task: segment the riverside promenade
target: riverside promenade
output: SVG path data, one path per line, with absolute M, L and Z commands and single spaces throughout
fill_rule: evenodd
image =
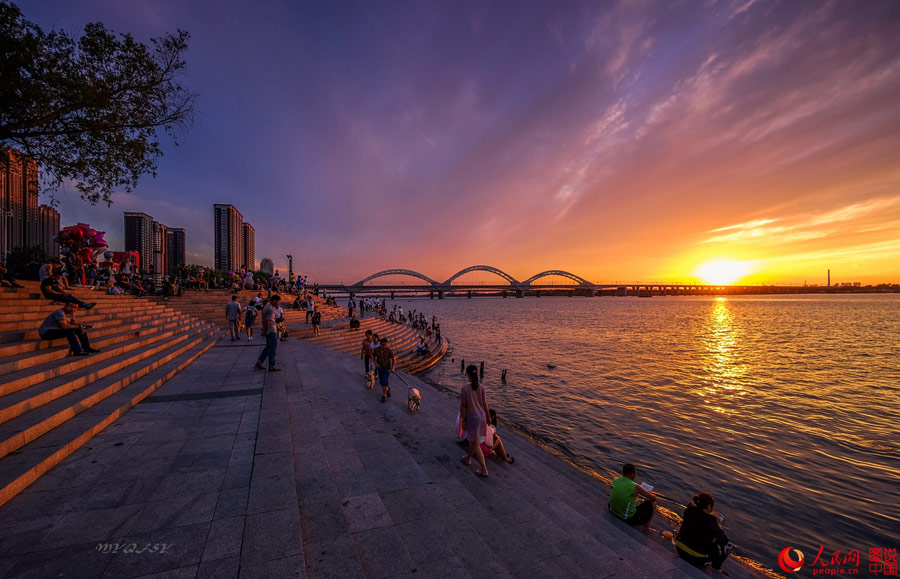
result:
M 294 338 L 278 345 L 278 358 L 284 372 L 268 373 L 252 369 L 262 342 L 220 342 L 36 482 L 0 508 L 0 577 L 144 578 L 380 578 L 703 577 L 708 575 L 682 562 L 654 531 L 640 534 L 606 513 L 608 491 L 601 483 L 504 428 L 500 411 L 500 434 L 517 463 L 509 465 L 489 459 L 490 477 L 482 479 L 460 461 L 465 449 L 452 440 L 458 402 L 411 376 L 401 377 L 422 392 L 422 410 L 411 414 L 406 407 L 406 386 L 392 376 L 392 399 L 379 404 L 380 390 L 365 390 L 360 359 Z M 732 559 L 723 567 L 729 578 L 761 576 Z

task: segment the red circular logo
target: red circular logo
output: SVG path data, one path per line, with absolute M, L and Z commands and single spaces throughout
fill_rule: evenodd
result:
M 803 565 L 804 559 L 803 553 L 798 549 L 791 547 L 787 547 L 781 551 L 778 557 L 778 563 L 780 568 L 787 573 L 794 573 L 800 570 Z M 790 557 L 792 552 L 796 555 L 797 559 L 795 560 Z

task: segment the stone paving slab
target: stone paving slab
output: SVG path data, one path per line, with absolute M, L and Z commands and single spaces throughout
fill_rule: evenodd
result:
M 392 398 L 379 403 L 380 390 L 366 390 L 360 360 L 301 340 L 279 343 L 280 374 L 253 370 L 261 342 L 221 342 L 144 401 L 0 509 L 0 578 L 36 577 L 169 578 L 445 578 L 488 577 L 507 578 L 702 577 L 707 575 L 682 562 L 655 533 L 637 533 L 606 513 L 608 490 L 599 482 L 513 433 L 500 427 L 505 445 L 517 461 L 513 466 L 489 459 L 490 478 L 481 479 L 458 459 L 466 450 L 451 440 L 458 402 L 413 377 L 401 377 L 422 392 L 422 408 L 414 414 L 406 409 L 406 386 L 392 375 Z M 732 560 L 724 567 L 730 578 L 757 577 L 747 568 Z

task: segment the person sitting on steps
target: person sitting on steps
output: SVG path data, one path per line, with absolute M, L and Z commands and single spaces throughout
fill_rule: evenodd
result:
M 507 453 L 504 445 L 496 429 L 497 421 L 495 410 L 490 407 L 489 412 L 491 420 L 491 429 L 493 434 L 492 439 L 493 444 L 489 447 L 485 441 L 480 442 L 484 456 L 496 456 L 508 464 L 515 464 L 515 458 Z
M 40 288 L 44 297 L 50 300 L 66 304 L 70 303 L 74 303 L 87 310 L 92 309 L 97 303 L 85 303 L 72 295 L 62 291 L 59 287 L 60 274 L 54 271 L 51 275 L 41 282 Z
M 656 496 L 634 482 L 636 475 L 636 467 L 630 463 L 623 464 L 622 476 L 612 480 L 608 508 L 611 513 L 633 527 L 638 528 L 649 528 L 649 524 L 655 511 Z M 646 499 L 638 506 L 635 501 L 638 495 Z
M 716 500 L 708 493 L 702 492 L 693 497 L 693 501 L 684 511 L 682 524 L 676 538 L 676 549 L 681 558 L 698 567 L 709 565 L 718 570 L 728 556 L 733 547 L 719 524 L 719 517 L 712 512 Z
M 75 320 L 75 313 L 78 308 L 78 303 L 70 302 L 63 307 L 51 313 L 43 322 L 39 328 L 38 332 L 42 340 L 53 340 L 65 337 L 69 343 L 71 355 L 78 356 L 86 356 L 91 353 L 99 353 L 100 350 L 92 348 L 85 330 L 92 326 L 78 324 Z

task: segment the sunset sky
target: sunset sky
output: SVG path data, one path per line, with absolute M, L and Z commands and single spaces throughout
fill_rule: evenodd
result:
M 182 27 L 192 33 L 185 84 L 200 94 L 197 120 L 176 149 L 167 138 L 158 178 L 144 177 L 134 195 L 117 194 L 112 208 L 88 206 L 72 189 L 59 193 L 63 225 L 83 221 L 106 231 L 112 249 L 121 249 L 124 211 L 145 211 L 169 226 L 187 228 L 189 261 L 212 265 L 213 203 L 233 203 L 257 229 L 257 259 L 268 256 L 286 270 L 285 253 L 294 254 L 294 268 L 321 282 L 353 282 L 384 268 L 410 268 L 440 280 L 471 264 L 490 264 L 522 280 L 544 269 L 565 269 L 593 281 L 688 281 L 709 260 L 736 261 L 743 282 L 824 284 L 830 267 L 833 282 L 900 282 L 900 4 L 897 0 L 620 2 L 520 1 L 248 2 L 112 0 L 19 0 L 24 16 L 43 27 L 77 31 L 92 20 L 145 40 Z

